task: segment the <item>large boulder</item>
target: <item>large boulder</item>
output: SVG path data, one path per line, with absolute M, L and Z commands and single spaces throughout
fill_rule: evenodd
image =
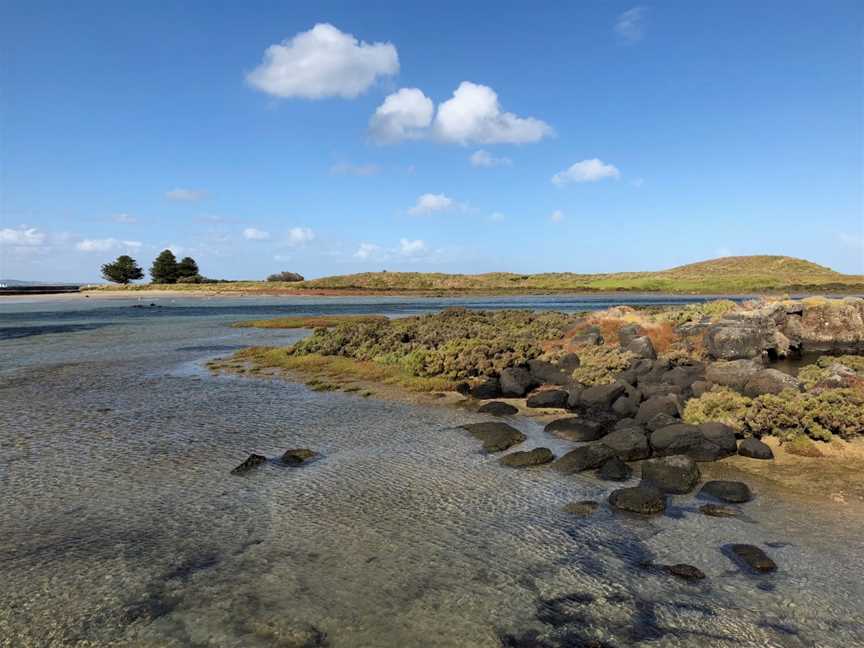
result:
M 698 426 L 704 438 L 702 443 L 687 451 L 686 455 L 696 461 L 715 461 L 736 454 L 737 448 L 736 435 L 734 429 L 720 422 L 707 422 Z
M 677 424 L 681 422 L 679 418 L 672 416 L 663 412 L 661 412 L 650 418 L 644 425 L 647 430 L 652 433 L 662 428 Z
M 566 408 L 568 403 L 569 395 L 568 391 L 557 389 L 551 389 L 537 392 L 527 398 L 526 405 L 531 408 Z
M 491 401 L 481 406 L 478 410 L 479 413 L 490 414 L 494 416 L 511 416 L 518 413 L 518 408 L 508 403 L 497 401 Z
M 507 424 L 502 422 L 484 422 L 464 425 L 461 427 L 483 443 L 483 448 L 486 452 L 493 453 L 506 450 L 513 446 L 523 442 L 526 436 L 518 430 Z
M 626 428 L 613 430 L 603 438 L 603 444 L 612 449 L 617 457 L 625 461 L 637 461 L 651 456 L 651 449 L 649 445 L 647 437 L 642 428 L 633 426 Z
M 498 377 L 494 377 L 486 379 L 472 387 L 469 392 L 472 397 L 479 400 L 484 400 L 497 398 L 500 394 L 500 383 Z
M 581 446 L 565 454 L 555 461 L 552 467 L 557 471 L 564 474 L 571 474 L 591 469 L 597 468 L 607 460 L 616 455 L 611 448 L 599 443 L 592 444 Z
M 682 392 L 686 392 L 692 388 L 693 383 L 704 378 L 705 374 L 705 366 L 701 363 L 697 363 L 686 365 L 680 365 L 673 367 L 665 372 L 660 378 L 661 383 L 674 385 L 680 388 Z
M 666 508 L 666 497 L 660 490 L 650 484 L 640 484 L 639 486 L 619 489 L 612 492 L 609 497 L 609 502 L 612 507 L 617 510 L 642 514 L 653 514 L 662 513 Z
M 655 359 L 657 358 L 657 353 L 650 338 L 646 336 L 635 337 L 626 347 L 625 350 L 640 358 Z
M 598 477 L 604 480 L 611 481 L 625 481 L 631 478 L 632 473 L 632 469 L 623 461 L 617 457 L 612 457 L 603 463 L 598 470 Z
M 635 324 L 629 324 L 631 325 L 626 325 L 620 328 L 618 332 L 618 337 L 620 348 L 627 348 L 632 341 L 642 335 L 641 328 Z
M 598 420 L 576 416 L 558 419 L 551 422 L 545 426 L 544 431 L 557 437 L 577 442 L 588 442 L 597 440 L 605 436 L 609 426 L 608 421 Z
M 762 460 L 769 460 L 774 459 L 773 452 L 769 446 L 758 439 L 752 438 L 746 438 L 738 445 L 738 454 L 750 458 Z
M 500 386 L 501 394 L 505 396 L 519 397 L 523 396 L 538 384 L 527 369 L 522 367 L 512 367 L 502 370 L 500 376 Z
M 558 359 L 558 366 L 569 375 L 582 364 L 578 354 L 570 352 L 572 353 L 567 353 Z
M 761 369 L 748 378 L 743 390 L 744 394 L 751 397 L 757 397 L 763 394 L 778 394 L 786 389 L 791 389 L 799 392 L 802 388 L 801 382 L 795 377 L 775 369 Z
M 610 384 L 594 385 L 583 390 L 580 395 L 579 402 L 581 406 L 589 408 L 610 408 L 617 398 L 625 394 L 626 390 L 625 384 L 620 382 Z
M 531 359 L 528 364 L 531 377 L 539 384 L 552 384 L 561 386 L 565 386 L 572 382 L 572 370 L 568 373 L 559 366 L 547 361 L 536 359 Z
M 763 365 L 759 362 L 751 360 L 742 359 L 740 360 L 713 362 L 706 367 L 705 377 L 707 381 L 716 385 L 725 386 L 738 391 L 742 391 L 751 377 L 763 369 Z
M 554 456 L 549 448 L 541 447 L 526 451 L 519 451 L 508 454 L 504 456 L 499 460 L 502 465 L 517 468 L 540 465 L 552 462 L 554 460 Z
M 700 447 L 706 440 L 698 426 L 689 424 L 677 423 L 659 429 L 651 433 L 649 438 L 650 444 L 656 456 L 668 456 L 685 454 Z
M 641 471 L 642 480 L 652 484 L 665 493 L 683 494 L 691 492 L 698 483 L 701 476 L 699 469 L 695 462 L 686 456 L 671 456 L 662 458 L 650 459 L 641 464 Z
M 734 503 L 743 503 L 748 502 L 754 498 L 749 487 L 744 482 L 721 480 L 713 480 L 705 483 L 699 493 L 699 497 L 708 496 L 725 502 Z
M 769 318 L 748 318 L 740 320 L 724 320 L 708 328 L 705 333 L 704 338 L 705 349 L 710 356 L 716 359 L 729 360 L 755 358 L 761 356 L 763 352 L 774 347 L 776 324 Z
M 858 352 L 864 351 L 864 300 L 857 297 L 847 297 L 840 300 L 804 300 L 801 317 L 789 320 L 800 320 L 798 334 L 803 348 L 812 350 L 829 351 Z
M 659 414 L 665 414 L 671 417 L 677 417 L 681 414 L 678 399 L 675 395 L 652 396 L 640 404 L 635 418 L 638 423 L 646 423 Z
M 630 417 L 635 416 L 638 411 L 639 401 L 637 397 L 633 396 L 623 395 L 616 399 L 611 408 L 616 415 L 622 417 Z

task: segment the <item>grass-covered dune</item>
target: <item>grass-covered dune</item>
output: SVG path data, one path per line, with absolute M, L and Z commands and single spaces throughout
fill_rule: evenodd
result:
M 251 292 L 295 294 L 314 293 L 325 294 L 336 293 L 512 293 L 621 291 L 696 294 L 748 294 L 764 292 L 864 292 L 864 275 L 843 275 L 829 268 L 804 260 L 790 257 L 761 255 L 720 258 L 652 272 L 629 272 L 600 274 L 548 273 L 525 275 L 504 272 L 473 275 L 411 272 L 379 272 L 339 275 L 293 283 L 237 281 L 214 284 L 156 285 L 151 284 L 122 287 L 128 290 L 172 290 L 222 292 Z M 100 286 L 106 289 L 116 289 L 116 286 Z

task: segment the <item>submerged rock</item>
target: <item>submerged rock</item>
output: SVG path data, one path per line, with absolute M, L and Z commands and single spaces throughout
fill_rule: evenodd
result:
M 505 423 L 501 422 L 482 422 L 460 426 L 483 443 L 483 448 L 486 452 L 493 453 L 503 451 L 524 441 L 526 437 L 520 431 Z
M 612 457 L 604 462 L 600 467 L 598 471 L 598 476 L 602 479 L 609 481 L 627 481 L 632 475 L 632 469 L 623 461 L 617 457 Z
M 724 548 L 732 558 L 748 567 L 753 571 L 759 573 L 769 573 L 777 570 L 777 564 L 760 548 L 756 546 L 747 544 L 733 544 L 725 546 Z
M 581 417 L 567 417 L 552 421 L 544 427 L 544 431 L 558 437 L 572 441 L 579 442 L 586 442 L 595 441 L 601 438 L 606 434 L 607 426 L 605 422 L 592 420 Z
M 746 457 L 763 460 L 770 460 L 774 458 L 772 449 L 761 441 L 754 438 L 746 438 L 738 445 L 738 454 Z
M 682 563 L 671 565 L 664 566 L 669 573 L 688 581 L 701 580 L 706 577 L 702 571 L 694 566 Z
M 587 517 L 594 513 L 599 508 L 599 502 L 587 500 L 586 501 L 574 502 L 569 503 L 563 507 L 563 511 L 582 517 Z
M 596 443 L 579 447 L 567 453 L 558 459 L 552 466 L 555 470 L 564 474 L 571 474 L 599 467 L 604 462 L 614 456 L 614 451 L 610 448 L 602 444 Z
M 610 506 L 618 510 L 643 514 L 653 514 L 662 513 L 666 507 L 666 497 L 661 491 L 649 484 L 640 484 L 639 486 L 619 489 L 612 492 L 609 497 Z
M 304 448 L 299 448 L 297 449 L 290 449 L 284 452 L 281 459 L 284 463 L 291 465 L 300 465 L 318 456 L 318 454 L 311 450 Z
M 726 506 L 711 504 L 707 504 L 700 506 L 699 511 L 707 516 L 724 518 L 736 517 L 739 515 L 739 511 L 734 508 Z
M 554 460 L 554 456 L 549 448 L 541 447 L 526 451 L 517 451 L 501 457 L 500 462 L 503 465 L 516 468 L 540 465 L 548 463 Z
M 526 405 L 531 408 L 566 408 L 569 396 L 568 391 L 554 389 L 533 393 L 526 401 Z
M 480 413 L 490 414 L 496 416 L 510 416 L 518 413 L 518 408 L 508 403 L 497 401 L 493 401 L 485 404 L 478 409 L 479 414 Z
M 231 474 L 242 474 L 251 470 L 265 463 L 267 460 L 265 456 L 253 453 L 245 460 L 231 471 Z
M 698 468 L 693 460 L 684 456 L 678 455 L 645 461 L 642 465 L 642 480 L 652 484 L 660 490 L 666 493 L 683 494 L 688 493 L 694 489 L 701 476 Z
M 749 487 L 742 482 L 721 480 L 713 480 L 705 483 L 699 493 L 700 496 L 707 495 L 725 502 L 736 503 L 744 503 L 753 499 L 752 493 Z

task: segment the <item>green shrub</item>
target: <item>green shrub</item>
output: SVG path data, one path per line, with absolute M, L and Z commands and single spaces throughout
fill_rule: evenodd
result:
M 687 401 L 684 410 L 683 417 L 685 421 L 696 425 L 710 421 L 718 421 L 730 426 L 738 432 L 745 432 L 747 428 L 746 417 L 752 403 L 751 399 L 727 388 L 716 387 L 697 398 L 693 398 Z
M 701 321 L 704 317 L 708 317 L 714 320 L 719 319 L 736 308 L 736 303 L 730 300 L 714 300 L 701 303 L 689 304 L 679 309 L 670 310 L 666 315 L 666 318 L 672 321 L 676 326 L 691 322 L 696 322 Z
M 575 380 L 588 385 L 607 384 L 614 382 L 619 373 L 629 368 L 636 356 L 633 354 L 615 347 L 601 345 L 597 346 L 587 346 L 579 349 L 580 366 L 571 374 Z

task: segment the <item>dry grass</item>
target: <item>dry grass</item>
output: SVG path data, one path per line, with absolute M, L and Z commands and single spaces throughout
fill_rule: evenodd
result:
M 303 329 L 328 328 L 347 323 L 372 322 L 386 320 L 386 316 L 356 315 L 339 315 L 337 316 L 294 316 L 270 319 L 242 321 L 231 325 L 236 328 L 286 329 Z

